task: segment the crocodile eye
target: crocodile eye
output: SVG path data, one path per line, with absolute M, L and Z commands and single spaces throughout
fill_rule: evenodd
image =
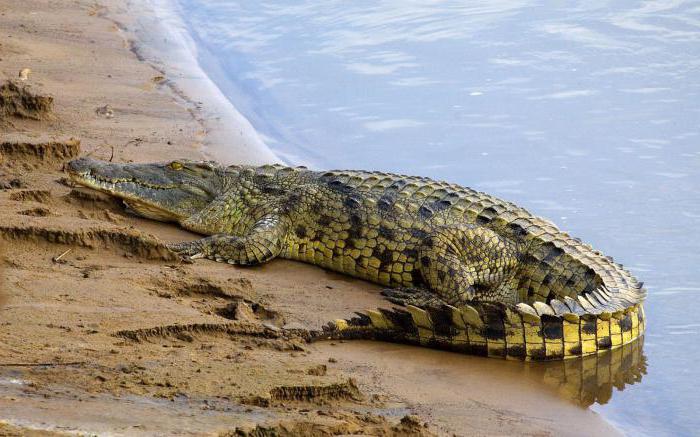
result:
M 181 170 L 183 169 L 183 165 L 180 162 L 174 161 L 169 165 L 171 169 L 176 170 Z

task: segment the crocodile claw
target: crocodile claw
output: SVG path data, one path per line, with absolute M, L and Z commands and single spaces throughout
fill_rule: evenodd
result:
M 193 263 L 197 259 L 204 258 L 205 254 L 203 253 L 201 248 L 197 241 L 193 241 L 191 242 L 171 243 L 166 245 L 167 248 L 172 251 L 179 255 L 183 262 L 189 263 Z

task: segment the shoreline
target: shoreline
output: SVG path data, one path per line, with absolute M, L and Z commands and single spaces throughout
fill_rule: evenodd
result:
M 263 425 L 279 430 L 355 432 L 426 435 L 470 434 L 581 435 L 619 433 L 599 415 L 559 397 L 562 387 L 546 385 L 560 367 L 529 366 L 397 345 L 359 342 L 304 344 L 293 338 L 267 338 L 254 335 L 262 322 L 281 327 L 317 327 L 331 319 L 350 316 L 354 310 L 386 305 L 376 286 L 282 259 L 251 270 L 208 262 L 184 265 L 164 256 L 153 241 L 182 241 L 197 237 L 174 226 L 128 216 L 116 201 L 64 185 L 60 160 L 10 155 L 0 161 L 0 181 L 17 177 L 23 186 L 0 191 L 0 291 L 0 345 L 0 434 L 7 423 L 26 431 L 126 433 L 215 433 Z M 219 103 L 193 99 L 203 89 L 218 99 L 214 85 L 183 67 L 151 61 L 149 43 L 137 39 L 148 18 L 130 2 L 112 0 L 100 5 L 81 0 L 69 5 L 31 0 L 20 6 L 0 0 L 6 15 L 0 18 L 2 29 L 13 36 L 0 46 L 1 79 L 15 78 L 20 67 L 33 69 L 27 82 L 34 92 L 52 94 L 55 119 L 39 121 L 12 119 L 2 128 L 2 141 L 63 144 L 71 137 L 79 138 L 83 154 L 122 161 L 156 161 L 178 156 L 200 159 L 223 153 L 239 162 L 256 163 L 275 158 L 227 100 L 226 119 L 242 123 L 243 134 L 227 131 L 213 136 L 225 121 L 211 122 Z M 290 386 L 310 395 L 299 397 L 285 395 Z M 418 415 L 403 425 L 398 422 L 406 415 Z
M 207 158 L 227 164 L 233 163 L 258 164 L 281 163 L 281 161 L 263 141 L 258 133 L 248 120 L 239 112 L 233 103 L 224 95 L 215 82 L 205 71 L 200 62 L 199 50 L 189 33 L 178 9 L 180 5 L 164 0 L 148 0 L 145 4 L 137 5 L 129 2 L 125 21 L 131 25 L 130 33 L 134 36 L 132 51 L 142 60 L 162 72 L 173 92 L 191 105 L 194 113 L 205 130 L 203 142 L 204 152 Z

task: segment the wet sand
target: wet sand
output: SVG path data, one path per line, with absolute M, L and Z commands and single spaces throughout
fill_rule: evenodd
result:
M 0 286 L 0 435 L 84 432 L 119 434 L 212 434 L 263 426 L 286 435 L 333 433 L 383 435 L 566 435 L 617 434 L 616 430 L 584 406 L 608 395 L 614 383 L 631 383 L 643 360 L 635 350 L 586 361 L 544 366 L 469 357 L 405 346 L 365 342 L 304 343 L 304 339 L 282 333 L 277 327 L 317 328 L 330 319 L 349 316 L 356 310 L 387 305 L 378 294 L 378 287 L 297 263 L 279 260 L 258 268 L 238 268 L 206 261 L 184 265 L 163 249 L 162 242 L 196 238 L 174 226 L 130 217 L 115 200 L 68 185 L 61 170 L 64 162 L 79 153 L 119 161 L 156 161 L 174 157 L 202 158 L 216 153 L 209 143 L 206 104 L 185 93 L 160 65 L 156 68 L 139 54 L 139 43 L 129 29 L 129 11 L 123 1 L 94 2 L 0 1 L 0 80 L 10 79 L 54 100 L 52 112 L 35 120 L 6 116 L 0 122 Z M 262 155 L 249 143 L 232 140 L 229 150 L 243 162 L 260 162 Z M 16 78 L 23 67 L 32 69 L 25 82 Z

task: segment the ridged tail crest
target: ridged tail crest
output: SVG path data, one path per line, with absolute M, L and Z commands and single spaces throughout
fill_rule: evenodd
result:
M 556 312 L 553 306 L 538 302 L 532 306 L 522 303 L 513 306 L 497 303 L 475 303 L 458 307 L 447 305 L 441 307 L 421 308 L 410 306 L 403 308 L 368 310 L 352 318 L 337 320 L 329 324 L 317 338 L 349 339 L 370 339 L 411 344 L 476 355 L 521 360 L 556 360 L 588 355 L 622 346 L 635 340 L 643 333 L 645 325 L 644 311 L 641 303 L 619 311 L 575 314 L 578 308 L 572 299 L 568 299 L 576 311 L 563 302 Z

